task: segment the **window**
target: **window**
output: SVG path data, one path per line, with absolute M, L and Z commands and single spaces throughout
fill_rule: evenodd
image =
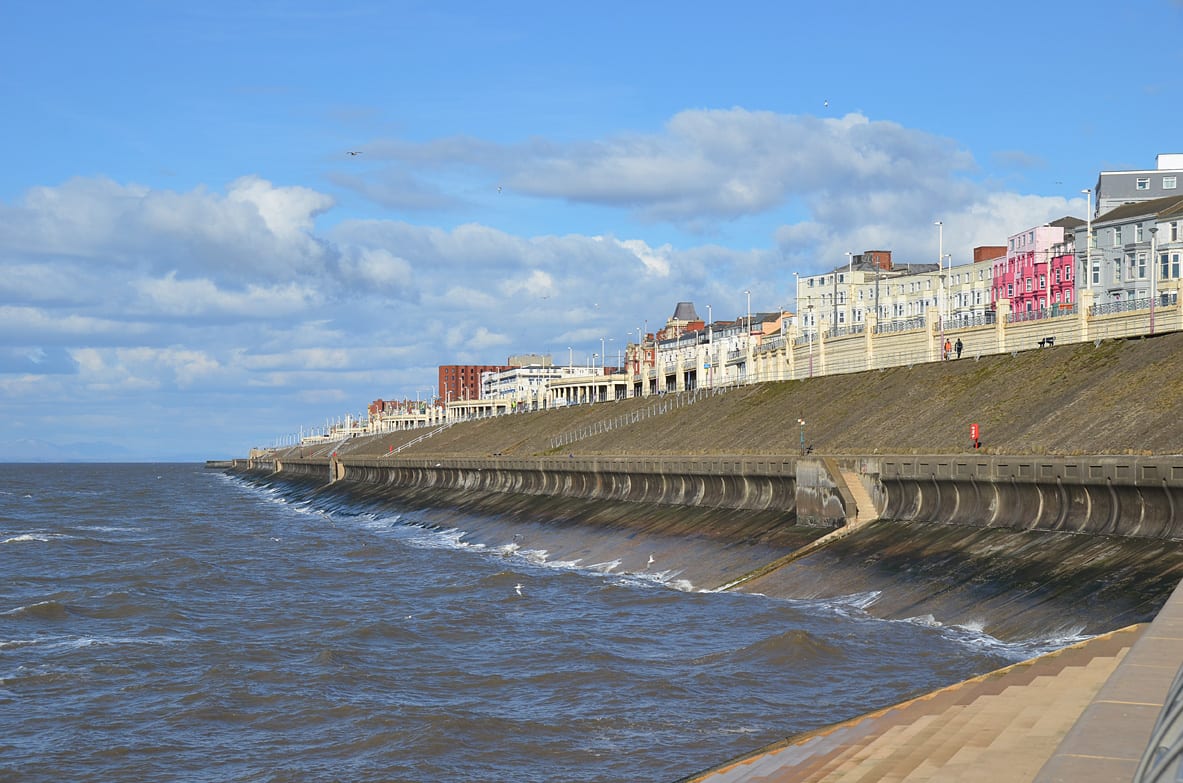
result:
M 1180 253 L 1173 253 L 1172 256 L 1171 277 L 1177 280 L 1180 276 Z
M 1092 284 L 1100 284 L 1100 261 L 1094 261 L 1092 267 Z
M 1113 230 L 1113 237 L 1112 246 L 1117 247 L 1121 245 L 1121 228 L 1116 226 Z
M 1150 189 L 1150 177 L 1137 177 L 1136 180 L 1136 190 L 1142 191 Z
M 1007 288 L 1007 294 L 1008 298 L 1013 298 L 1014 292 L 1014 283 L 1008 283 Z
M 1139 279 L 1145 279 L 1147 272 L 1147 260 L 1146 253 L 1138 253 L 1138 262 L 1137 267 L 1138 271 L 1137 275 Z
M 1032 292 L 1032 279 L 1027 277 L 1025 281 L 1026 287 L 1026 292 Z
M 1162 253 L 1159 260 L 1160 264 L 1160 269 L 1159 274 L 1160 278 L 1165 279 L 1169 278 L 1169 257 L 1167 253 Z
M 1138 223 L 1140 224 L 1136 224 L 1135 233 L 1135 241 L 1140 242 L 1144 241 L 1144 224 Z
M 1164 176 L 1162 180 L 1162 187 L 1165 191 L 1165 189 L 1175 189 L 1177 180 L 1176 176 Z
M 1113 264 L 1113 278 L 1115 282 L 1120 282 L 1122 278 L 1121 259 L 1114 259 Z
M 1170 241 L 1174 242 L 1179 240 L 1179 222 L 1171 222 L 1170 225 Z

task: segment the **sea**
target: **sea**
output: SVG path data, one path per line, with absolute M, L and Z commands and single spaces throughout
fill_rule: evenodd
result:
M 1026 658 L 1056 645 L 1043 639 L 1002 642 L 974 628 L 937 625 L 924 618 L 881 620 L 866 612 L 867 594 L 798 601 L 713 590 L 680 578 L 677 568 L 630 573 L 533 551 L 510 536 L 500 545 L 476 544 L 431 509 L 318 504 L 315 497 L 192 464 L 5 464 L 0 473 L 0 781 L 266 781 L 274 783 L 329 781 L 581 781 L 670 783 L 792 735 L 840 721 Z

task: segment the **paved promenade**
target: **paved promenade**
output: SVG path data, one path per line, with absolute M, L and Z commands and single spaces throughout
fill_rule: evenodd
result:
M 842 723 L 792 738 L 685 780 L 704 783 L 849 783 L 941 781 L 951 783 L 1128 783 L 1134 774 L 1172 681 L 1183 660 L 1183 588 L 1177 588 L 1153 623 L 1133 626 L 930 693 L 919 698 Z

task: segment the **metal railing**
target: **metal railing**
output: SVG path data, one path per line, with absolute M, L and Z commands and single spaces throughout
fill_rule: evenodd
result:
M 1150 297 L 1131 299 L 1092 305 L 1089 310 L 1089 315 L 1107 315 L 1139 310 L 1149 309 L 1151 305 Z M 1177 292 L 1161 293 L 1155 302 L 1160 306 L 1171 306 L 1177 304 Z
M 778 335 L 760 343 L 755 349 L 757 353 L 763 353 L 776 350 L 782 348 L 786 343 L 786 338 L 782 335 Z
M 875 334 L 882 334 L 921 329 L 925 328 L 926 321 L 924 316 L 917 316 L 908 319 L 888 321 L 888 322 L 876 324 L 875 329 Z
M 1131 783 L 1172 783 L 1183 780 L 1183 668 L 1176 675 L 1168 692 L 1162 709 L 1156 721 L 1148 743 Z
M 648 406 L 573 430 L 550 438 L 549 442 L 550 448 L 558 448 L 600 434 L 624 427 L 690 405 L 699 400 L 726 392 L 729 386 L 716 386 L 675 393 L 663 393 L 659 399 Z
M 995 313 L 987 310 L 985 313 L 974 316 L 953 316 L 945 319 L 945 329 L 955 329 L 979 327 L 995 324 L 997 319 Z
M 452 426 L 452 421 L 429 432 L 423 434 L 405 443 L 385 454 L 379 456 L 388 457 L 394 455 L 409 447 L 428 439 Z
M 1027 311 L 1010 312 L 1006 317 L 1006 323 L 1021 323 L 1076 315 L 1076 304 L 1064 304 L 1062 305 L 1055 305 L 1051 308 L 1044 308 Z

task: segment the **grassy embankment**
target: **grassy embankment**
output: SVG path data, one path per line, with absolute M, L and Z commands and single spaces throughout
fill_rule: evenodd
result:
M 1148 338 L 1067 345 L 1046 349 L 852 374 L 747 386 L 553 450 L 549 437 L 653 405 L 657 398 L 642 398 L 460 423 L 401 452 L 402 457 L 539 456 L 551 454 L 620 455 L 797 454 L 800 442 L 799 417 L 806 419 L 806 440 L 818 454 L 953 454 L 970 452 L 969 425 L 980 424 L 984 452 L 1010 455 L 1171 454 L 1183 452 L 1183 332 Z M 344 456 L 378 456 L 424 433 L 419 431 L 355 439 L 338 450 Z

